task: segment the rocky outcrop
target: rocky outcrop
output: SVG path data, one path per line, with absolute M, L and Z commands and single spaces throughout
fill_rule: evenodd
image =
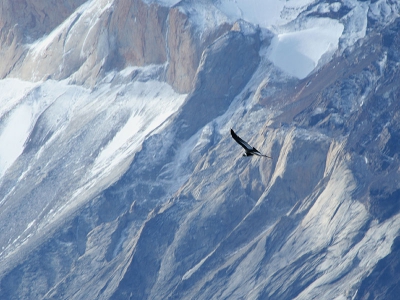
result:
M 203 50 L 221 35 L 229 30 L 231 26 L 226 23 L 222 24 L 216 28 L 212 28 L 212 30 L 200 33 L 195 24 L 190 20 L 189 16 L 182 11 L 179 6 L 171 9 L 169 14 L 168 49 L 169 57 L 167 73 L 167 82 L 171 84 L 176 90 L 182 93 L 189 93 L 193 88 L 193 81 L 195 77 Z
M 50 78 L 59 80 L 72 76 L 72 82 L 92 86 L 104 77 L 109 70 L 120 70 L 129 66 L 166 65 L 166 74 L 162 77 L 180 93 L 187 93 L 191 91 L 202 53 L 205 48 L 232 26 L 224 23 L 203 32 L 181 7 L 168 8 L 157 3 L 147 3 L 141 0 L 116 0 L 112 2 L 102 0 L 95 3 L 87 3 L 85 9 L 74 11 L 83 0 L 72 1 L 62 4 L 24 1 L 20 2 L 6 1 L 0 9 L 3 22 L 0 26 L 0 51 L 6 62 L 0 66 L 0 78 L 10 76 L 35 81 Z
M 239 93 L 247 83 L 257 67 L 260 60 L 259 52 L 260 46 L 260 38 L 257 30 L 251 35 L 246 35 L 242 32 L 232 30 L 221 37 L 213 43 L 204 51 L 197 74 L 194 81 L 194 90 L 189 96 L 178 117 L 181 125 L 178 136 L 187 138 L 193 134 L 200 128 L 216 117 L 224 112 L 229 106 L 235 95 Z
M 7 36 L 10 30 L 15 30 L 15 36 L 19 38 L 17 42 L 25 43 L 29 43 L 49 33 L 75 11 L 77 7 L 87 1 L 85 0 L 67 0 L 62 2 L 54 0 L 47 1 L 43 0 L 34 1 L 30 0 L 20 0 L 16 1 L 8 0 L 3 0 L 0 8 L 1 24 L 0 22 L 1 39 Z
M 400 239 L 398 236 L 393 243 L 390 254 L 381 260 L 379 262 L 372 273 L 367 276 L 362 282 L 355 299 L 360 300 L 396 300 L 400 292 L 400 281 L 398 276 L 400 267 L 399 257 L 400 253 Z
M 4 78 L 8 74 L 15 68 L 15 64 L 22 58 L 25 52 L 24 44 L 29 44 L 49 33 L 56 27 L 62 23 L 66 18 L 72 14 L 79 5 L 83 4 L 87 0 L 67 0 L 62 2 L 55 0 L 48 1 L 44 0 L 35 1 L 27 0 L 21 0 L 17 1 L 9 0 L 4 0 L 0 6 L 0 57 L 2 57 L 2 62 L 0 66 L 0 78 Z
M 110 20 L 109 29 L 112 45 L 117 61 L 110 64 L 113 66 L 117 65 L 127 66 L 131 65 L 136 66 L 143 66 L 151 64 L 164 64 L 167 60 L 166 36 L 168 27 L 167 22 L 169 8 L 161 6 L 155 3 L 147 4 L 140 0 L 128 1 L 130 0 L 120 0 L 115 2 L 115 8 Z
M 179 91 L 182 92 L 187 92 L 191 89 L 194 76 L 195 76 L 202 51 L 201 47 L 198 45 L 200 41 L 193 38 L 194 32 L 193 27 L 188 19 L 188 16 L 181 12 L 179 8 L 174 8 L 170 10 L 169 23 L 168 39 L 169 57 L 170 58 L 167 71 L 167 81 Z

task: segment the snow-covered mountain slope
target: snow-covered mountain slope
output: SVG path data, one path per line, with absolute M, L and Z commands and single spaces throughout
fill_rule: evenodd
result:
M 191 1 L 147 0 L 33 1 L 6 1 L 0 9 L 0 53 L 6 62 L 0 66 L 0 281 L 0 299 L 398 299 L 398 239 L 400 227 L 400 166 L 399 162 L 400 126 L 399 78 L 400 44 L 398 2 L 381 0 L 370 2 L 346 1 Z M 229 135 L 230 128 L 272 159 L 241 156 L 242 149 Z

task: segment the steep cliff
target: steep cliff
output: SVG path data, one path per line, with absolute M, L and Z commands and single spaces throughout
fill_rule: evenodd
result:
M 220 36 L 228 31 L 232 26 L 224 20 L 207 28 L 203 28 L 193 20 L 199 18 L 203 18 L 207 16 L 196 15 L 196 6 L 200 6 L 197 9 L 201 12 L 203 3 L 200 0 L 198 3 L 194 2 L 190 4 L 189 9 L 187 9 L 185 3 L 170 10 L 168 28 L 168 49 L 169 57 L 167 73 L 167 81 L 180 92 L 187 93 L 191 91 L 193 87 L 193 83 L 203 50 Z M 209 12 L 211 14 L 217 12 Z
M 37 81 L 47 79 L 61 80 L 68 78 L 71 82 L 92 87 L 111 70 L 121 70 L 129 66 L 145 66 L 153 64 L 162 66 L 165 70 L 159 76 L 173 86 L 178 92 L 187 93 L 192 89 L 195 76 L 203 50 L 216 39 L 230 29 L 231 25 L 221 20 L 218 24 L 203 31 L 194 20 L 188 17 L 190 12 L 185 11 L 185 3 L 172 8 L 156 3 L 146 3 L 141 0 L 129 1 L 125 0 L 113 1 L 88 1 L 79 8 L 75 8 L 84 1 L 73 1 L 61 4 L 32 2 L 6 2 L 2 7 L 1 15 L 5 18 L 0 28 L 1 42 L 0 48 L 7 64 L 2 64 L 0 77 L 16 77 L 27 80 Z
M 0 67 L 0 79 L 6 76 L 17 66 L 15 66 L 26 54 L 26 48 L 23 46 L 32 42 L 48 34 L 53 30 L 75 11 L 78 6 L 85 2 L 85 0 L 55 1 L 20 1 L 4 0 L 0 7 L 0 54 L 2 58 L 2 63 Z

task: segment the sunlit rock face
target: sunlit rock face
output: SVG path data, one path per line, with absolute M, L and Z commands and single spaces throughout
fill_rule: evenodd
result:
M 229 30 L 232 26 L 223 19 L 205 30 L 199 27 L 195 20 L 189 18 L 185 3 L 172 9 L 156 2 L 148 3 L 141 0 L 129 1 L 112 1 L 103 0 L 95 2 L 88 1 L 78 8 L 84 1 L 66 1 L 61 6 L 59 2 L 54 10 L 54 4 L 47 3 L 31 3 L 7 2 L 3 5 L 1 13 L 5 16 L 2 30 L 2 51 L 9 62 L 2 64 L 1 76 L 10 76 L 32 81 L 44 80 L 49 78 L 58 80 L 68 78 L 75 83 L 92 87 L 110 70 L 120 70 L 130 66 L 160 65 L 166 70 L 158 76 L 170 83 L 179 93 L 187 93 L 191 90 L 196 72 L 203 50 L 217 38 Z
M 0 77 L 2 78 L 11 72 L 22 58 L 26 55 L 26 50 L 23 44 L 28 44 L 35 41 L 44 35 L 48 34 L 58 26 L 66 18 L 76 10 L 78 6 L 85 2 L 85 0 L 51 1 L 28 1 L 22 0 L 20 1 L 4 0 L 0 8 L 0 53 L 2 58 L 2 62 L 0 68 Z
M 304 1 L 300 3 L 260 1 L 93 0 L 89 1 L 6 1 L 0 8 L 0 52 L 6 63 L 0 65 L 0 283 L 0 299 L 398 299 L 398 239 L 400 227 L 399 145 L 400 119 L 398 69 L 400 36 L 397 4 L 389 2 L 344 2 Z M 242 157 L 243 149 L 229 136 L 230 127 L 259 151 L 273 157 Z

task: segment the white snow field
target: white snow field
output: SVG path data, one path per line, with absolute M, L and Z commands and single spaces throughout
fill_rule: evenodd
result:
M 353 8 L 347 16 L 340 20 L 323 17 L 308 16 L 309 13 L 324 14 L 331 12 L 337 12 L 342 6 L 342 2 L 336 2 L 329 4 L 320 4 L 313 6 L 317 2 L 312 0 L 291 1 L 257 0 L 222 0 L 216 2 L 216 6 L 230 18 L 232 22 L 236 20 L 241 19 L 272 31 L 275 35 L 266 55 L 277 67 L 291 76 L 302 79 L 329 61 L 336 50 L 342 50 L 353 45 L 356 41 L 365 36 L 369 5 L 348 0 L 347 5 Z M 390 10 L 387 6 L 381 4 L 384 11 L 388 16 Z M 376 15 L 376 4 L 371 8 Z
M 279 34 L 274 37 L 271 44 L 268 58 L 277 66 L 284 71 L 293 76 L 302 79 L 308 75 L 317 67 L 320 62 L 328 62 L 334 53 L 338 49 L 339 43 L 339 39 L 343 33 L 344 26 L 336 20 L 325 18 L 318 19 L 314 18 L 308 22 L 310 27 L 302 30 Z

